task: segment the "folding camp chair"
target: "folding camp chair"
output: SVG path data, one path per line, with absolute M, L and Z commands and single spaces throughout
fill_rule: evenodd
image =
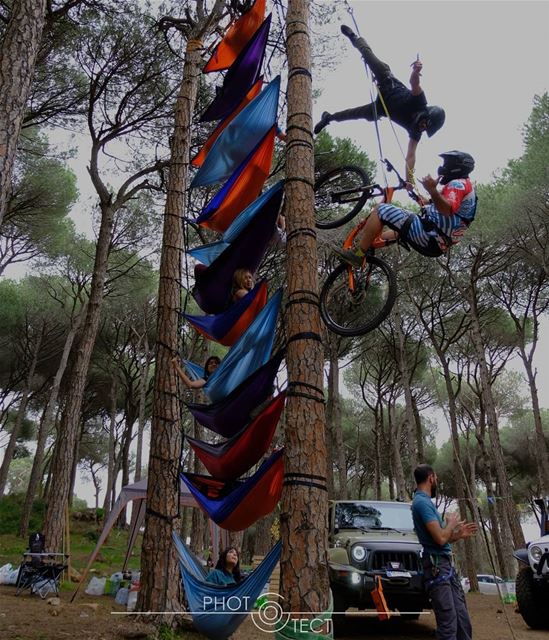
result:
M 38 532 L 29 536 L 29 549 L 23 553 L 23 559 L 18 574 L 16 586 L 16 596 L 28 589 L 31 594 L 37 593 L 43 599 L 52 591 L 59 596 L 59 588 L 60 576 L 67 567 L 68 554 L 45 552 L 45 540 L 43 535 Z

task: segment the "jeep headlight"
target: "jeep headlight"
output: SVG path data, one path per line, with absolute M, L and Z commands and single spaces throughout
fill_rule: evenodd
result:
M 534 562 L 538 563 L 540 561 L 542 554 L 543 553 L 541 548 L 536 545 L 534 545 L 530 547 L 529 552 L 530 556 Z
M 366 555 L 366 551 L 363 546 L 359 545 L 355 545 L 352 550 L 351 553 L 353 559 L 358 562 L 362 562 L 365 559 Z

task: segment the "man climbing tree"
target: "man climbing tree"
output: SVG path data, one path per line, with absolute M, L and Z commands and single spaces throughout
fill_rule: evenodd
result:
M 318 134 L 332 121 L 338 122 L 357 119 L 376 120 L 387 115 L 406 130 L 409 136 L 408 150 L 406 156 L 406 180 L 412 183 L 416 157 L 416 148 L 424 131 L 430 137 L 441 128 L 445 120 L 445 113 L 442 108 L 435 106 L 428 106 L 426 97 L 420 84 L 422 65 L 419 58 L 413 63 L 409 90 L 404 84 L 394 77 L 389 66 L 378 58 L 364 39 L 356 35 L 349 26 L 343 25 L 341 31 L 360 52 L 366 65 L 373 74 L 378 87 L 379 95 L 375 102 L 335 113 L 323 112 L 321 119 L 315 126 L 314 133 Z

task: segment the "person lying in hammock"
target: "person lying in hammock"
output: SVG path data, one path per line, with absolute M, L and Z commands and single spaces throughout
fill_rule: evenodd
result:
M 172 359 L 172 363 L 179 377 L 188 388 L 195 389 L 199 389 L 205 386 L 209 377 L 217 368 L 221 362 L 220 358 L 216 356 L 210 356 L 206 361 L 204 367 L 204 378 L 198 378 L 197 380 L 193 380 L 188 376 L 180 365 L 180 361 L 178 356 L 174 356 Z
M 235 547 L 229 547 L 222 551 L 215 567 L 206 577 L 206 581 L 215 584 L 225 586 L 239 583 L 243 579 L 240 570 L 240 559 L 238 551 Z
M 410 89 L 394 77 L 389 66 L 377 58 L 365 40 L 354 33 L 350 27 L 342 24 L 341 31 L 360 52 L 365 63 L 373 74 L 380 93 L 375 102 L 335 113 L 323 112 L 320 120 L 314 128 L 314 133 L 318 134 L 332 121 L 338 122 L 359 119 L 373 121 L 387 115 L 381 99 L 382 98 L 391 119 L 407 131 L 409 138 L 406 160 L 406 181 L 412 183 L 416 157 L 416 148 L 424 131 L 430 138 L 441 128 L 445 120 L 445 111 L 437 106 L 428 106 L 426 97 L 420 85 L 420 79 L 422 64 L 419 59 L 414 62 L 410 79 Z
M 475 166 L 473 157 L 467 153 L 455 150 L 439 154 L 443 159 L 443 165 L 438 168 L 438 180 L 428 175 L 420 181 L 431 197 L 431 202 L 426 205 L 423 217 L 387 203 L 376 205 L 371 211 L 360 237 L 358 252 L 335 246 L 331 250 L 344 262 L 360 268 L 364 262 L 364 257 L 375 239 L 380 235 L 385 240 L 393 240 L 399 238 L 416 251 L 427 257 L 438 257 L 460 241 L 465 231 L 474 220 L 477 198 L 469 177 Z M 439 183 L 444 186 L 441 191 L 436 188 Z M 391 229 L 382 233 L 384 225 Z
M 231 292 L 231 304 L 242 298 L 252 290 L 255 284 L 255 280 L 253 274 L 247 269 L 241 268 L 236 270 L 233 276 L 233 280 Z

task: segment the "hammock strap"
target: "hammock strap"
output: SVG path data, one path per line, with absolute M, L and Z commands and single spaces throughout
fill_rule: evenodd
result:
M 312 339 L 310 340 L 315 340 L 322 343 L 322 337 L 320 334 L 313 332 L 301 332 L 293 335 L 287 339 L 286 343 L 288 344 L 294 341 Z
M 303 67 L 296 67 L 289 73 L 288 77 L 288 81 L 292 78 L 297 75 L 304 75 L 308 77 L 308 78 L 312 80 L 312 76 L 311 72 L 307 69 Z
M 286 240 L 287 242 L 300 235 L 306 235 L 316 239 L 317 237 L 316 231 L 314 229 L 306 227 L 301 227 L 291 231 L 287 236 Z

